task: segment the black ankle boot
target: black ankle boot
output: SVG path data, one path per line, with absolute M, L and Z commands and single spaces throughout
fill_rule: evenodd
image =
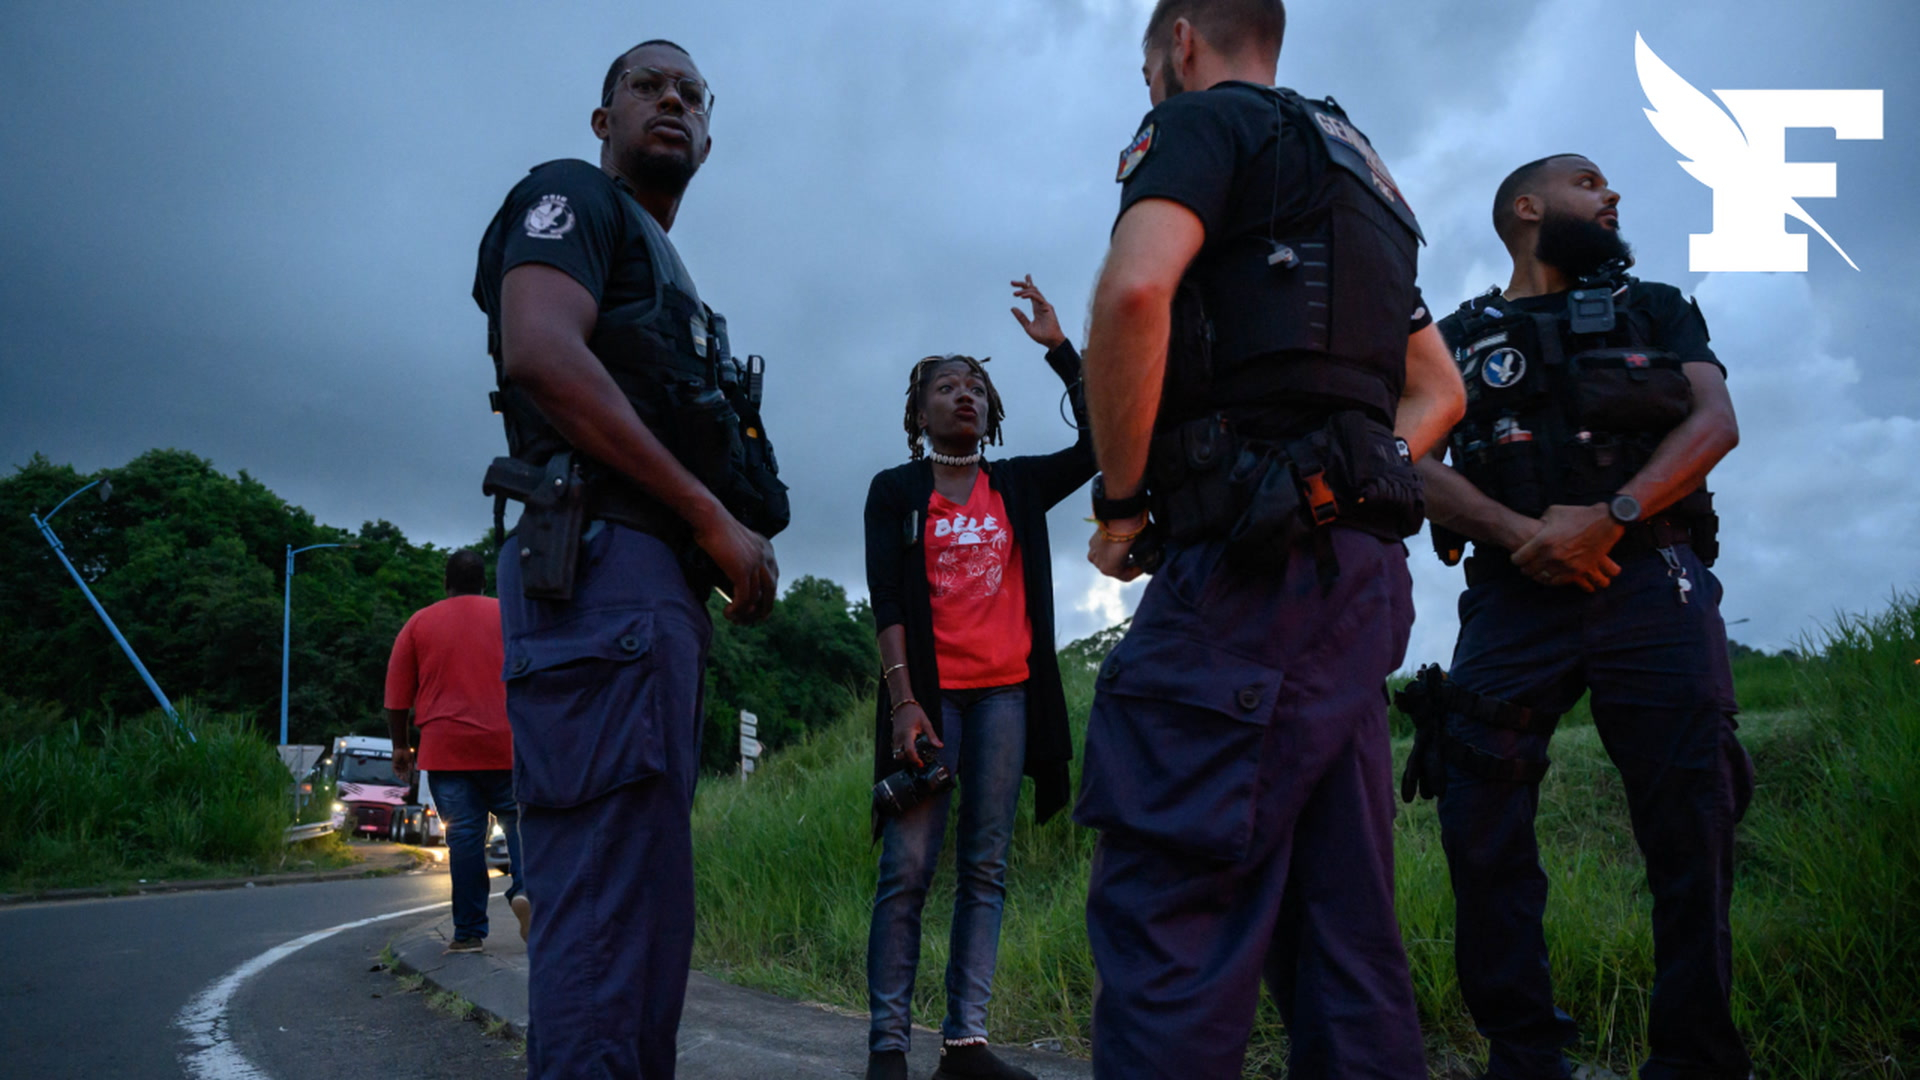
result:
M 906 1054 L 902 1051 L 883 1051 L 870 1053 L 865 1080 L 908 1080 L 909 1075 Z
M 985 1044 L 969 1044 L 959 1046 L 943 1045 L 940 1066 L 933 1075 L 933 1080 L 1022 1080 L 1038 1080 L 1033 1073 L 1003 1061 L 994 1055 Z

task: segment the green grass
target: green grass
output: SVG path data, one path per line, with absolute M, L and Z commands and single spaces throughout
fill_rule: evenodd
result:
M 1741 736 L 1756 761 L 1761 784 L 1740 833 L 1734 911 L 1736 1014 L 1764 1078 L 1907 1077 L 1920 1070 L 1920 691 L 1920 598 L 1902 596 L 1881 616 L 1843 620 L 1791 657 L 1745 655 L 1734 666 L 1743 704 Z M 869 841 L 870 704 L 856 704 L 834 725 L 767 761 L 752 778 L 706 781 L 696 802 L 695 825 L 700 916 L 695 963 L 735 982 L 864 1014 L 866 936 L 878 854 Z M 1576 1058 L 1625 1073 L 1641 1058 L 1651 969 L 1650 903 L 1620 784 L 1587 715 L 1576 715 L 1557 733 L 1537 826 L 1552 887 L 1547 926 L 1558 1000 L 1582 1025 Z M 989 1026 L 998 1042 L 1056 1038 L 1071 1047 L 1086 1046 L 1093 975 L 1082 918 L 1093 835 L 1063 819 L 1035 828 L 1028 798 L 1011 852 L 1007 909 Z M 1485 1052 L 1459 997 L 1452 956 L 1453 906 L 1432 803 L 1405 807 L 1395 823 L 1398 907 L 1435 1075 L 1447 1075 Z M 914 1014 L 923 1023 L 939 1022 L 952 900 L 950 845 L 926 908 Z M 1286 1038 L 1270 1004 L 1264 1001 L 1247 1063 L 1253 1074 L 1282 1076 Z M 1090 699 L 1092 668 L 1063 662 L 1078 739 Z
M 43 717 L 31 717 L 38 730 L 22 740 L 0 743 L 0 892 L 230 876 L 286 870 L 323 869 L 356 861 L 337 840 L 323 839 L 289 848 L 281 835 L 290 818 L 289 777 L 272 746 L 240 719 L 206 714 L 188 706 L 181 713 L 199 740 L 188 744 L 158 711 L 116 724 L 46 723 Z M 27 726 L 17 721 L 6 726 L 17 733 Z

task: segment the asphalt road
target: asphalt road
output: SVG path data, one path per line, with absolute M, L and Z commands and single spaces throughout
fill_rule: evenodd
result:
M 336 1080 L 380 1076 L 507 1080 L 525 1076 L 512 1044 L 430 1009 L 423 994 L 402 992 L 394 975 L 372 969 L 389 939 L 444 912 L 444 906 L 346 929 L 288 950 L 301 939 L 345 924 L 446 901 L 448 882 L 443 871 L 383 878 L 0 908 L 0 1074 L 42 1079 L 111 1077 L 141 1080 Z

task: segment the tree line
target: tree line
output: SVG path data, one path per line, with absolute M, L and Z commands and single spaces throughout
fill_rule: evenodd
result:
M 243 471 L 229 477 L 193 453 L 152 450 L 121 467 L 87 475 L 38 455 L 0 481 L 0 542 L 10 554 L 0 565 L 0 702 L 0 717 L 13 718 L 0 742 L 18 742 L 50 726 L 136 715 L 155 706 L 150 695 L 30 520 L 93 479 L 110 479 L 113 494 L 103 502 L 87 495 L 70 502 L 52 522 L 70 559 L 170 698 L 246 718 L 271 740 L 278 738 L 284 564 L 287 546 L 352 545 L 302 553 L 294 579 L 288 734 L 292 742 L 323 743 L 342 733 L 385 734 L 381 710 L 385 667 L 394 637 L 411 613 L 442 598 L 446 548 L 409 541 L 398 527 L 384 520 L 364 522 L 356 532 L 323 524 Z M 774 749 L 831 720 L 877 665 L 870 611 L 833 581 L 803 577 L 791 585 L 765 624 L 743 629 L 716 617 L 701 760 L 707 770 L 725 770 L 738 760 L 738 711 L 757 714 L 760 740 Z M 494 547 L 490 533 L 472 545 L 488 562 L 490 593 Z

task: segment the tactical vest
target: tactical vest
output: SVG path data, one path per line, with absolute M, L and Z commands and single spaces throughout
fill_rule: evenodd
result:
M 630 224 L 642 230 L 655 285 L 651 297 L 600 312 L 588 345 L 646 425 L 740 522 L 770 538 L 789 524 L 789 503 L 759 412 L 764 366 L 758 355 L 741 364 L 730 355 L 725 319 L 702 303 L 691 276 L 662 227 L 616 179 Z M 569 445 L 526 396 L 506 380 L 497 336 L 491 346 L 499 389 L 493 400 L 504 421 L 511 456 L 538 466 Z M 589 514 L 660 531 L 679 532 L 678 519 L 624 476 L 593 462 L 587 475 Z
M 1230 92 L 1258 93 L 1274 104 L 1275 124 L 1271 139 L 1277 155 L 1284 127 L 1298 131 L 1307 160 L 1311 196 L 1305 209 L 1217 242 L 1195 260 L 1182 283 L 1170 353 L 1162 428 L 1168 428 L 1214 409 L 1259 405 L 1298 410 L 1304 401 L 1318 416 L 1353 407 L 1390 426 L 1405 379 L 1406 328 L 1415 306 L 1416 249 L 1422 238 L 1416 218 L 1379 156 L 1333 100 L 1311 101 L 1291 90 L 1235 85 Z M 1236 178 L 1249 194 L 1260 192 L 1264 178 Z M 1275 161 L 1275 203 L 1284 163 Z
M 1391 430 L 1404 384 L 1409 323 L 1416 306 L 1417 220 L 1379 156 L 1333 100 L 1314 101 L 1289 90 L 1235 84 L 1229 92 L 1257 93 L 1274 107 L 1271 145 L 1278 156 L 1286 129 L 1299 132 L 1311 193 L 1305 208 L 1212 243 L 1190 266 L 1175 297 L 1166 376 L 1147 477 L 1157 519 L 1176 543 L 1223 537 L 1245 565 L 1282 566 L 1288 547 L 1336 521 L 1396 539 L 1417 531 L 1424 512 L 1418 475 L 1398 457 Z M 1262 192 L 1268 180 L 1243 173 L 1234 179 L 1239 198 Z M 1277 205 L 1285 161 L 1275 160 L 1273 201 Z M 1323 583 L 1331 574 L 1330 561 L 1322 557 Z
M 1567 307 L 1555 313 L 1532 313 L 1512 307 L 1496 289 L 1461 306 L 1455 355 L 1467 392 L 1467 414 L 1451 435 L 1452 465 L 1487 495 L 1519 513 L 1538 518 L 1550 505 L 1588 505 L 1606 501 L 1644 467 L 1665 435 L 1692 413 L 1692 395 L 1681 357 L 1656 345 L 1649 292 L 1633 277 L 1620 273 L 1569 291 Z M 1693 531 L 1696 548 L 1710 547 L 1711 495 L 1702 487 L 1659 516 Z M 1444 561 L 1459 561 L 1459 540 L 1436 529 L 1435 543 Z

